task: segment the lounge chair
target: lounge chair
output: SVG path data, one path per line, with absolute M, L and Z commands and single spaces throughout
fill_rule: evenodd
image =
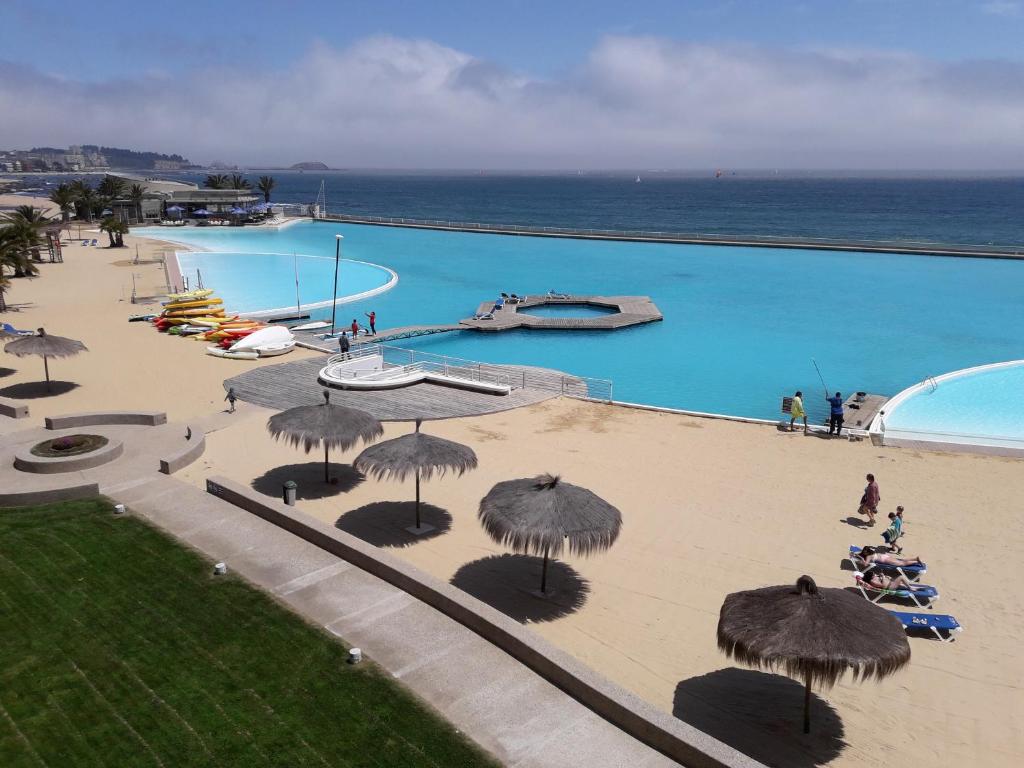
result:
M 872 586 L 865 581 L 861 574 L 855 574 L 855 586 L 868 601 L 876 604 L 887 598 L 910 600 L 920 608 L 930 608 L 932 603 L 939 599 L 939 594 L 936 588 L 926 585 L 915 585 L 915 589 L 884 589 Z
M 91 246 L 97 246 L 98 244 L 98 239 L 92 239 L 91 244 Z
M 572 297 L 568 294 L 556 292 L 550 289 L 547 293 L 546 298 L 551 299 L 568 299 Z
M 860 547 L 851 544 L 849 548 L 849 559 L 853 566 L 856 573 L 865 574 L 872 570 L 876 570 L 882 573 L 902 575 L 910 581 L 917 582 L 923 574 L 927 573 L 927 565 L 923 563 L 919 565 L 897 566 L 879 563 L 867 563 L 859 557 Z
M 89 240 L 87 239 L 82 239 L 81 244 L 83 246 L 88 246 L 89 244 Z
M 940 641 L 949 642 L 953 641 L 952 633 L 963 631 L 962 627 L 953 616 L 945 614 L 930 614 L 892 611 L 893 615 L 900 621 L 908 633 L 933 633 Z
M 483 313 L 478 313 L 474 316 L 473 320 L 493 320 L 494 316 L 492 312 L 485 312 Z
M 8 323 L 2 323 L 2 329 L 8 334 L 18 336 L 26 336 L 35 335 L 35 331 L 17 329 Z

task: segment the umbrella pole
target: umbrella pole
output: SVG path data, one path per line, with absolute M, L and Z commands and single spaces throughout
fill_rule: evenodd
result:
M 324 448 L 325 446 L 325 462 L 324 477 L 325 483 L 329 483 L 330 479 L 329 472 L 329 446 L 325 440 Z
M 805 680 L 804 705 L 804 715 L 803 732 L 806 734 L 810 732 L 810 708 L 811 686 L 811 677 L 808 673 Z
M 547 548 L 545 548 L 543 559 L 542 577 L 541 588 L 541 592 L 546 594 L 546 580 L 548 565 L 548 560 L 549 552 Z
M 44 368 L 47 385 L 47 390 L 52 391 L 48 368 L 48 357 L 44 355 L 43 357 L 44 363 Z
M 421 529 L 420 504 L 420 474 L 417 469 L 415 482 L 416 500 L 415 508 L 416 518 L 416 528 Z

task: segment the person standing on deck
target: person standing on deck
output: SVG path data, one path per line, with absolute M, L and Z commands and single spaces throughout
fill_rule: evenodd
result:
M 368 319 L 369 323 L 370 335 L 376 335 L 375 324 L 375 318 L 376 320 L 375 311 L 371 310 L 369 313 L 365 313 Z
M 843 399 L 840 392 L 836 392 L 833 397 L 826 396 L 826 400 L 830 405 L 829 436 L 831 437 L 834 429 L 836 437 L 841 436 L 844 419 Z
M 341 331 L 341 334 L 339 338 L 339 349 L 343 360 L 344 359 L 351 359 L 350 350 L 350 343 L 345 331 Z
M 790 432 L 795 431 L 795 422 L 799 417 L 803 422 L 803 429 L 805 436 L 808 432 L 807 417 L 802 401 L 802 391 L 797 391 L 792 399 L 790 414 L 791 412 Z
M 359 325 L 356 319 L 354 317 L 351 324 L 352 340 L 354 341 L 357 339 L 357 335 L 359 330 Z
M 858 510 L 859 514 L 867 515 L 869 522 L 872 527 L 875 523 L 875 517 L 878 505 L 881 499 L 879 487 L 873 474 L 867 474 L 866 479 L 868 483 L 862 496 Z

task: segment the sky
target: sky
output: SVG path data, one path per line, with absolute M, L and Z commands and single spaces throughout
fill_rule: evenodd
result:
M 481 0 L 341 2 L 208 2 L 165 4 L 0 0 L 0 148 L 89 143 L 180 153 L 197 162 L 282 165 L 318 159 L 335 167 L 541 169 L 603 168 L 964 169 L 1024 170 L 1024 0 L 601 0 Z

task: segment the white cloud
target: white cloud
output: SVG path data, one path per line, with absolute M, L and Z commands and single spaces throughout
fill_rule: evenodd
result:
M 179 80 L 157 75 L 96 84 L 62 79 L 12 64 L 0 65 L 0 144 L 12 146 L 94 143 L 181 152 L 195 160 L 226 159 L 241 163 L 284 163 L 316 159 L 341 167 L 600 168 L 617 167 L 1024 168 L 1024 65 L 1007 62 L 944 62 L 901 53 L 841 50 L 785 50 L 760 47 L 694 44 L 649 37 L 614 36 L 602 40 L 570 75 L 547 80 L 501 69 L 488 62 L 429 41 L 376 36 L 341 50 L 319 42 L 288 69 L 261 73 L 210 68 Z
M 992 15 L 1008 17 L 1014 17 L 1021 16 L 1024 11 L 1024 3 L 1016 0 L 995 0 L 981 4 L 981 8 L 984 13 Z

